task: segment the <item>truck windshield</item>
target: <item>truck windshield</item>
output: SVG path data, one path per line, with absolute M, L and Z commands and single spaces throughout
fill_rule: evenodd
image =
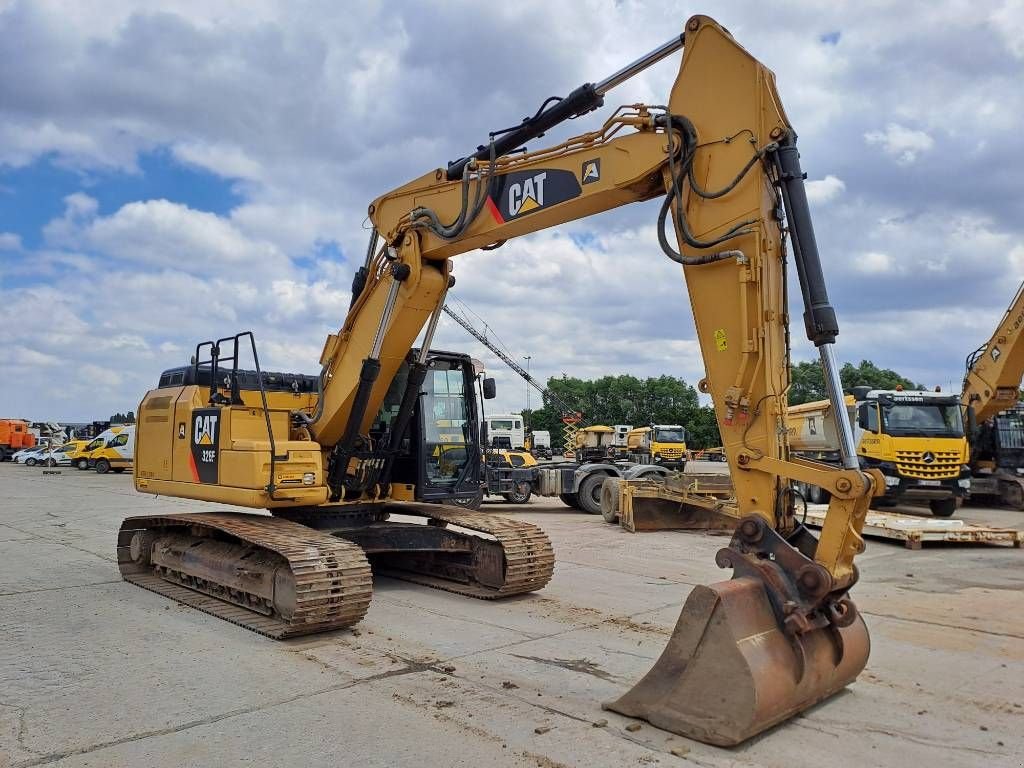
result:
M 681 442 L 685 442 L 685 431 L 681 429 L 655 429 L 655 441 L 664 443 Z
M 895 404 L 882 407 L 885 433 L 894 436 L 919 436 L 960 437 L 964 435 L 961 411 L 958 404 Z

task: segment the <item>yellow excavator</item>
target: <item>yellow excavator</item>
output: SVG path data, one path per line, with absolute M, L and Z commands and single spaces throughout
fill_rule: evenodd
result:
M 784 423 L 789 375 L 788 269 L 795 266 L 804 303 L 804 329 L 820 352 L 834 414 L 844 410 L 833 346 L 839 329 L 823 278 L 793 129 L 782 108 L 773 73 L 741 47 L 728 31 L 706 16 L 693 16 L 673 39 L 609 77 L 545 101 L 536 114 L 510 129 L 497 131 L 471 155 L 430 172 L 372 201 L 367 212 L 374 229 L 343 328 L 326 340 L 314 392 L 268 391 L 260 374 L 242 376 L 237 369 L 241 336 L 201 345 L 194 364 L 195 380 L 151 390 L 141 404 L 135 470 L 138 491 L 268 510 L 272 515 L 220 512 L 128 518 L 121 529 L 117 555 L 125 579 L 278 638 L 323 630 L 358 622 L 370 598 L 369 556 L 377 568 L 462 594 L 490 598 L 538 589 L 550 578 L 554 558 L 546 535 L 531 525 L 450 506 L 416 503 L 417 484 L 395 480 L 415 407 L 448 425 L 466 416 L 458 401 L 466 378 L 434 370 L 424 390 L 431 341 L 452 279 L 450 258 L 634 202 L 661 198 L 657 232 L 661 251 L 682 266 L 707 374 L 700 388 L 713 399 L 742 519 L 716 560 L 733 578 L 691 591 L 663 656 L 636 686 L 605 707 L 711 744 L 735 745 L 841 690 L 862 671 L 870 651 L 867 629 L 848 593 L 858 579 L 853 557 L 863 550 L 861 527 L 881 475 L 859 470 L 850 424 L 840 418 L 842 467 L 835 468 L 790 456 Z M 543 150 L 521 149 L 562 122 L 596 110 L 615 86 L 682 48 L 682 64 L 666 104 L 621 106 L 598 128 Z M 819 538 L 795 519 L 794 479 L 828 489 L 832 499 Z M 420 522 L 397 522 L 389 514 L 419 517 Z M 422 331 L 419 355 L 409 354 Z
M 1024 510 L 1024 407 L 1019 401 L 1020 386 L 1024 375 L 1024 283 L 1022 283 L 990 339 L 968 356 L 960 403 L 967 409 L 970 439 L 971 497 L 995 499 L 1010 507 Z

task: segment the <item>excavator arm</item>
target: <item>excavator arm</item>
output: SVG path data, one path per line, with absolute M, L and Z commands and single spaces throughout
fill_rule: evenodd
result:
M 975 419 L 980 423 L 992 418 L 1001 411 L 1014 406 L 1018 401 L 1021 382 L 1024 377 L 1024 283 L 1022 283 L 1007 310 L 989 341 L 984 344 L 967 357 L 961 400 L 964 406 L 973 409 Z
M 451 280 L 449 258 L 635 202 L 662 197 L 658 226 L 660 249 L 682 266 L 707 374 L 700 387 L 712 397 L 743 518 L 730 545 L 718 554 L 719 565 L 734 568 L 734 580 L 695 591 L 688 600 L 672 643 L 650 674 L 611 708 L 713 743 L 734 744 L 839 690 L 857 675 L 867 659 L 867 631 L 847 593 L 858 577 L 852 560 L 863 548 L 861 530 L 871 494 L 883 485 L 878 474 L 859 472 L 850 424 L 838 418 L 844 470 L 789 457 L 784 420 L 789 379 L 788 238 L 803 297 L 805 331 L 820 352 L 834 414 L 843 414 L 842 392 L 832 346 L 839 331 L 822 276 L 793 129 L 785 115 L 772 73 L 710 18 L 695 15 L 681 35 L 603 82 L 583 86 L 510 132 L 494 135 L 471 156 L 430 172 L 374 200 L 367 212 L 374 227 L 366 262 L 355 280 L 353 306 L 342 332 L 328 340 L 322 361 L 325 367 L 324 407 L 311 429 L 322 446 L 334 445 L 329 483 L 358 489 L 360 433 L 374 416 L 394 370 L 426 323 L 426 349 Z M 666 107 L 635 105 L 620 108 L 598 129 L 542 150 L 508 153 L 565 120 L 598 107 L 611 87 L 681 47 L 682 63 Z M 833 499 L 819 540 L 794 521 L 793 479 L 828 488 Z M 706 695 L 715 675 L 693 660 L 702 653 L 714 656 L 729 668 L 717 672 L 733 692 L 716 708 Z

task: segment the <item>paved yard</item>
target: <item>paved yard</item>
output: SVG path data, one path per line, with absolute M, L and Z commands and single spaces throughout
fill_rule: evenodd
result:
M 854 594 L 872 632 L 873 648 L 867 671 L 846 692 L 735 750 L 716 749 L 650 727 L 626 732 L 627 719 L 600 709 L 600 702 L 620 694 L 646 671 L 660 652 L 691 586 L 723 578 L 712 559 L 723 537 L 666 532 L 633 535 L 545 499 L 520 507 L 488 505 L 486 509 L 540 524 L 553 540 L 559 562 L 552 582 L 543 592 L 492 604 L 391 580 L 378 579 L 369 613 L 359 628 L 277 643 L 120 581 L 114 561 L 115 531 L 122 517 L 133 514 L 214 509 L 201 503 L 136 495 L 128 477 L 65 470 L 58 475 L 4 463 L 0 468 L 0 766 L 275 766 L 592 766 L 662 765 L 745 766 L 1022 766 L 1024 754 L 1024 552 L 1014 549 L 936 546 L 912 553 L 898 544 L 872 541 L 859 561 L 863 577 Z M 966 508 L 964 518 L 1024 528 L 1024 513 Z M 689 747 L 685 759 L 671 754 L 673 748 Z

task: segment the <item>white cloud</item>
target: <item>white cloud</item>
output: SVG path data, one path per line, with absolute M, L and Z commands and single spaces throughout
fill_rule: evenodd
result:
M 206 3 L 166 0 L 159 6 L 116 0 L 97 13 L 79 4 L 0 3 L 0 38 L 8 44 L 0 78 L 0 168 L 37 161 L 74 169 L 83 190 L 66 198 L 65 212 L 45 227 L 43 249 L 3 253 L 0 322 L 17 332 L 0 340 L 0 359 L 18 361 L 9 381 L 45 370 L 11 345 L 77 369 L 87 363 L 119 374 L 96 392 L 72 387 L 0 392 L 0 399 L 41 416 L 98 417 L 131 407 L 164 367 L 185 364 L 197 341 L 248 328 L 255 330 L 267 368 L 313 371 L 325 333 L 337 330 L 347 309 L 351 273 L 364 253 L 366 206 L 373 198 L 467 152 L 497 129 L 532 114 L 542 99 L 608 75 L 681 28 L 686 15 L 669 3 L 526 0 L 481 16 L 468 0 L 442 4 L 321 4 L 302 13 L 272 0 Z M 927 339 L 933 333 L 921 312 L 939 307 L 950 317 L 973 313 L 1024 277 L 1024 224 L 1013 157 L 1024 155 L 1019 1 L 1006 2 L 988 14 L 962 3 L 890 5 L 877 14 L 841 4 L 762 4 L 724 0 L 714 12 L 744 46 L 771 67 L 800 143 L 829 288 L 844 325 L 839 352 L 846 359 L 872 358 L 888 367 L 959 371 L 970 334 L 945 331 L 922 351 L 878 349 L 878 316 L 891 328 L 907 316 Z M 456 295 L 482 314 L 517 356 L 530 354 L 536 375 L 672 374 L 694 381 L 703 374 L 680 269 L 660 255 L 653 232 L 656 202 L 633 206 L 455 260 Z M 102 185 L 111 179 L 141 181 L 139 153 L 154 151 L 171 163 L 204 169 L 229 184 L 239 204 L 218 214 L 188 206 L 189 190 L 161 189 L 111 207 Z M 596 127 L 618 103 L 665 103 L 679 63 L 674 56 L 609 94 L 606 109 L 554 129 L 532 149 Z M 482 356 L 504 383 L 499 408 L 523 406 L 523 383 L 452 323 L 443 320 L 437 344 Z M 436 47 L 436 39 L 499 40 L 501 44 Z M 52 318 L 43 328 L 21 320 L 41 308 Z M 821 35 L 841 30 L 837 45 L 824 45 Z M 544 15 L 543 36 L 531 21 Z
M 259 162 L 248 156 L 241 147 L 224 144 L 212 144 L 204 142 L 190 141 L 175 144 L 172 151 L 175 157 L 184 162 L 210 171 L 226 178 L 236 179 L 259 180 L 263 175 L 263 170 Z
M 0 251 L 19 251 L 22 247 L 21 237 L 15 233 L 7 232 L 0 232 Z
M 865 133 L 864 138 L 869 145 L 880 145 L 885 153 L 895 158 L 896 162 L 901 165 L 913 164 L 920 154 L 929 151 L 934 145 L 934 139 L 927 133 L 923 131 L 910 129 L 896 123 L 889 123 L 884 131 L 875 130 Z
M 997 9 L 991 13 L 991 24 L 1003 39 L 1008 50 L 1019 59 L 1024 59 L 1024 0 L 1004 0 Z
M 811 180 L 806 183 L 806 189 L 809 202 L 813 204 L 824 204 L 833 201 L 845 191 L 846 186 L 844 182 L 836 176 L 830 174 L 819 180 Z
M 885 253 L 879 252 L 866 252 L 857 257 L 855 264 L 855 270 L 868 274 L 883 274 L 891 272 L 895 270 L 895 266 L 892 257 Z

